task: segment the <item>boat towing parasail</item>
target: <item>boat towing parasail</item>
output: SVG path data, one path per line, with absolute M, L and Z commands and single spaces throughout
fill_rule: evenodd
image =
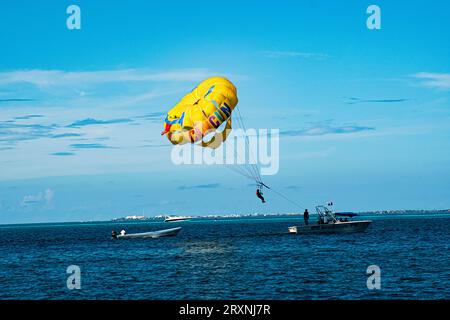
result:
M 288 228 L 289 233 L 298 234 L 323 233 L 349 233 L 364 232 L 372 222 L 371 220 L 365 220 L 355 221 L 349 220 L 353 217 L 358 215 L 357 214 L 351 213 L 334 213 L 330 208 L 320 205 L 315 208 L 318 216 L 318 222 L 315 224 L 300 226 L 292 226 Z

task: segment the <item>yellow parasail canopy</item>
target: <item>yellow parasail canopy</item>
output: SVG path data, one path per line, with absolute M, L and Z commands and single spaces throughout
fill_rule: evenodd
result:
M 223 77 L 212 77 L 202 82 L 189 93 L 182 98 L 168 113 L 164 123 L 164 130 L 161 134 L 166 134 L 172 144 L 183 144 L 201 142 L 198 144 L 204 147 L 217 148 L 225 141 L 232 128 L 231 123 L 231 115 L 238 102 L 236 87 L 227 79 Z M 207 142 L 202 139 L 211 132 L 215 135 Z M 226 121 L 224 130 L 220 131 L 216 130 Z

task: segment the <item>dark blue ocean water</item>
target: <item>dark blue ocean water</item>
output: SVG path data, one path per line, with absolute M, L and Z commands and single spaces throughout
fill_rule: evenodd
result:
M 0 299 L 450 299 L 450 215 L 442 216 L 376 217 L 366 233 L 337 235 L 299 235 L 277 234 L 286 231 L 288 226 L 302 223 L 301 219 L 237 219 L 226 221 L 195 221 L 180 223 L 100 223 L 0 226 Z M 113 241 L 109 236 L 112 229 L 120 230 L 123 226 L 129 233 L 149 231 L 182 225 L 182 230 L 176 238 L 140 239 Z M 367 266 L 376 264 L 381 268 L 381 290 L 372 291 L 367 288 Z M 69 290 L 66 285 L 67 275 L 66 270 L 69 265 L 78 265 L 81 269 L 81 290 Z

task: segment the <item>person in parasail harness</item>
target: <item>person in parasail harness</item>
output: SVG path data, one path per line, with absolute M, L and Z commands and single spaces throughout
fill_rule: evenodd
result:
M 258 187 L 256 191 L 256 196 L 263 202 L 261 203 L 265 203 L 266 202 L 263 196 L 262 189 L 261 187 Z

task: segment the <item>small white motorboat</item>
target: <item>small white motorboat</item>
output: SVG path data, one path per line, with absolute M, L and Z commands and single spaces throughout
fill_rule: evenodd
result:
M 341 217 L 346 217 L 345 220 L 336 218 L 336 214 L 331 210 L 324 206 L 317 206 L 316 211 L 318 215 L 318 223 L 300 226 L 292 226 L 287 229 L 289 233 L 297 234 L 318 233 L 347 233 L 364 232 L 372 222 L 371 220 L 352 221 L 348 219 L 356 216 L 356 214 L 350 213 L 342 213 L 338 215 Z
M 186 221 L 191 219 L 191 217 L 179 216 L 166 216 L 164 222 L 175 222 Z
M 156 238 L 165 237 L 176 236 L 179 232 L 181 230 L 181 227 L 167 229 L 155 231 L 142 233 L 126 234 L 127 233 L 121 234 L 117 234 L 113 233 L 112 236 L 114 239 L 118 239 L 139 238 Z

